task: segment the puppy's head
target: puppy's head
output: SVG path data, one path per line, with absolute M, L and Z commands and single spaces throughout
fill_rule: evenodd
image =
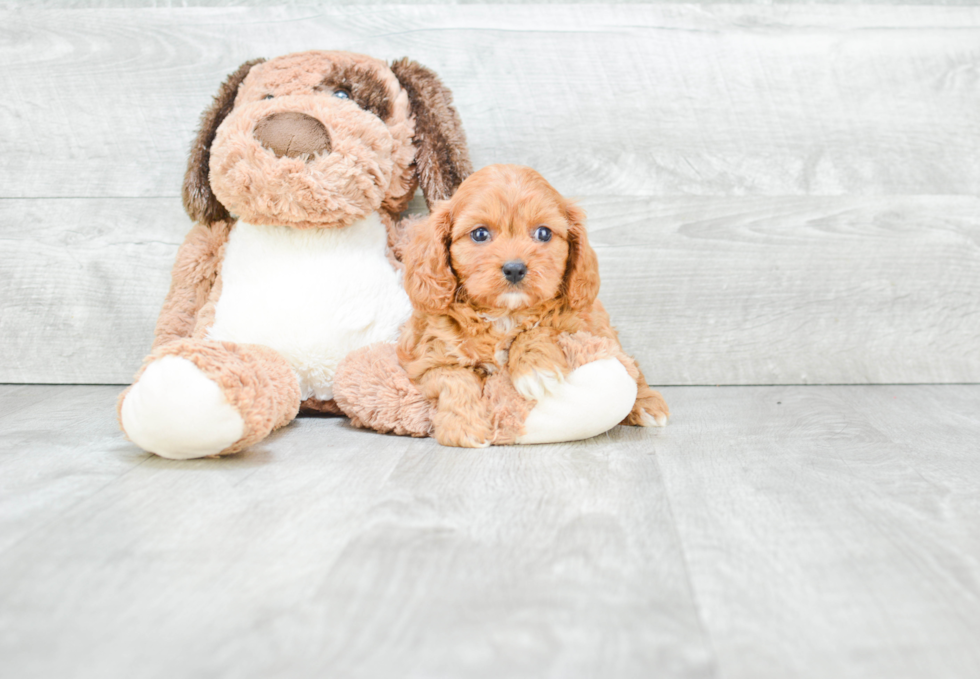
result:
M 421 181 L 427 199 L 447 198 L 470 170 L 465 139 L 449 93 L 430 70 L 404 59 L 390 66 L 370 57 L 342 52 L 312 51 L 245 63 L 223 85 L 210 109 L 205 112 L 184 180 L 184 205 L 192 218 L 207 223 L 229 218 L 232 214 L 255 224 L 284 224 L 299 228 L 345 226 L 381 208 L 395 215 L 402 211 Z
M 560 297 L 572 310 L 586 310 L 593 305 L 599 290 L 598 261 L 586 237 L 584 211 L 560 195 L 536 170 L 515 165 L 491 165 L 465 179 L 451 200 L 438 204 L 426 222 L 420 225 L 404 255 L 406 288 L 415 307 L 433 314 L 445 311 L 453 301 L 465 300 L 480 308 L 514 311 L 530 309 Z

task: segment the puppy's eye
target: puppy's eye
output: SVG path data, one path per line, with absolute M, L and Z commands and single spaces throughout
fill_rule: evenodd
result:
M 272 94 L 268 94 L 263 97 L 264 100 L 268 100 L 273 99 L 273 95 Z
M 489 230 L 485 227 L 481 226 L 471 231 L 470 236 L 473 241 L 478 242 L 484 242 L 490 240 L 490 234 Z
M 538 226 L 535 230 L 533 235 L 534 239 L 543 242 L 547 242 L 551 240 L 552 236 L 552 232 L 549 227 L 543 226 Z
M 348 100 L 352 97 L 348 91 L 341 89 L 339 89 L 333 92 L 333 96 L 340 99 Z

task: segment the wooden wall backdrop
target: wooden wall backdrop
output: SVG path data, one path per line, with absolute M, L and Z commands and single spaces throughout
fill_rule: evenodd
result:
M 481 5 L 223 7 L 229 3 L 95 2 L 0 3 L 0 382 L 127 383 L 148 348 L 176 249 L 190 225 L 180 208 L 179 187 L 196 120 L 225 76 L 246 59 L 314 48 L 352 50 L 390 59 L 407 55 L 435 69 L 454 91 L 477 166 L 503 161 L 531 165 L 586 206 L 603 273 L 603 298 L 652 382 L 662 384 L 977 382 L 980 373 L 980 8 L 956 5 L 850 4 Z

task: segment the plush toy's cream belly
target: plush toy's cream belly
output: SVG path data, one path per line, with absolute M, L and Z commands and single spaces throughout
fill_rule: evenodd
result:
M 214 323 L 208 333 L 209 339 L 259 344 L 276 349 L 290 362 L 296 373 L 304 400 L 311 397 L 326 400 L 331 399 L 334 373 L 339 362 L 353 349 L 378 341 L 393 341 L 412 309 L 402 285 L 401 273 L 394 271 L 386 256 L 386 231 L 377 214 L 372 215 L 345 228 L 300 230 L 278 226 L 258 226 L 238 221 L 229 236 L 221 269 L 222 288 L 216 307 Z

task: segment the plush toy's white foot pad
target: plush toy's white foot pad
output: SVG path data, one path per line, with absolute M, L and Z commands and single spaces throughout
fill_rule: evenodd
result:
M 562 442 L 584 439 L 603 433 L 619 423 L 631 412 L 637 396 L 637 385 L 620 362 L 612 357 L 591 362 L 578 368 L 568 375 L 563 382 L 536 404 L 525 421 L 525 434 L 516 440 L 521 444 Z
M 237 410 L 228 403 L 219 387 L 188 359 L 172 356 L 166 356 L 149 365 L 127 395 L 121 409 L 121 420 L 124 431 L 131 440 L 145 450 L 172 459 L 190 459 L 217 454 L 240 439 L 244 432 L 244 422 Z

